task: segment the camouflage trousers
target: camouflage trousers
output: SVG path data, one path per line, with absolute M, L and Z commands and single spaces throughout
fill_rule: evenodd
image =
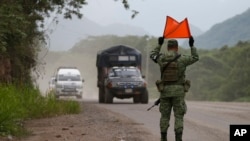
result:
M 183 120 L 184 114 L 185 114 L 187 109 L 186 104 L 184 100 L 184 96 L 182 97 L 165 97 L 160 99 L 160 105 L 159 109 L 161 113 L 160 124 L 160 129 L 162 133 L 167 132 L 169 125 L 170 118 L 172 109 L 173 108 L 175 120 L 175 123 L 174 128 L 176 133 L 182 133 L 183 129 Z

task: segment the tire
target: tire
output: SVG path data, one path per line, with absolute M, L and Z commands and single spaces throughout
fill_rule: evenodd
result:
M 141 103 L 146 104 L 148 104 L 148 98 L 149 100 L 148 91 L 146 89 L 141 95 Z
M 134 95 L 133 100 L 134 103 L 140 103 L 140 95 L 136 94 L 138 95 Z
M 113 103 L 113 96 L 111 92 L 106 88 L 105 89 L 105 103 Z
M 105 94 L 102 87 L 99 87 L 99 103 L 104 103 L 105 101 Z

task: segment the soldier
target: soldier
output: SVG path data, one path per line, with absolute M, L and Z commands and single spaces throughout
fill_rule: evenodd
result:
M 169 125 L 170 117 L 172 108 L 173 108 L 175 120 L 174 131 L 175 129 L 175 141 L 182 141 L 183 127 L 183 118 L 186 111 L 186 104 L 184 99 L 185 95 L 185 92 L 187 92 L 190 86 L 190 81 L 185 79 L 185 73 L 186 67 L 194 63 L 200 59 L 197 53 L 196 48 L 193 46 L 194 42 L 192 35 L 189 39 L 189 45 L 191 49 L 191 56 L 183 55 L 178 54 L 178 44 L 177 40 L 173 39 L 169 39 L 167 45 L 167 49 L 168 51 L 164 54 L 160 53 L 161 47 L 164 42 L 164 38 L 159 36 L 158 41 L 158 45 L 155 49 L 150 52 L 150 57 L 154 62 L 159 64 L 161 71 L 161 80 L 157 80 L 156 84 L 158 89 L 160 93 L 160 105 L 159 109 L 161 113 L 160 124 L 161 137 L 161 141 L 167 141 L 167 132 Z

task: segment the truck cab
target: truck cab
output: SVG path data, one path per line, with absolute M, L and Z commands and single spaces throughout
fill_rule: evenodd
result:
M 107 78 L 105 80 L 105 102 L 108 103 L 112 103 L 114 97 L 122 99 L 127 98 L 133 98 L 134 103 L 148 103 L 148 99 L 147 84 L 142 75 L 140 70 L 136 67 L 132 66 L 126 66 L 128 67 L 122 66 L 124 67 L 113 67 L 109 69 Z

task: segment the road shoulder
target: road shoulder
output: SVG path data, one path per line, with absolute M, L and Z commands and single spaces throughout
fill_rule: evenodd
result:
M 143 141 L 152 141 L 157 140 L 148 130 L 144 128 L 142 124 L 137 123 L 130 119 L 117 113 L 115 113 L 90 103 L 81 103 L 82 111 L 80 114 L 60 116 L 56 117 L 43 119 L 39 119 L 26 121 L 24 126 L 31 132 L 30 136 L 20 139 L 11 139 L 14 141 L 59 141 L 63 140 L 76 141 Z

